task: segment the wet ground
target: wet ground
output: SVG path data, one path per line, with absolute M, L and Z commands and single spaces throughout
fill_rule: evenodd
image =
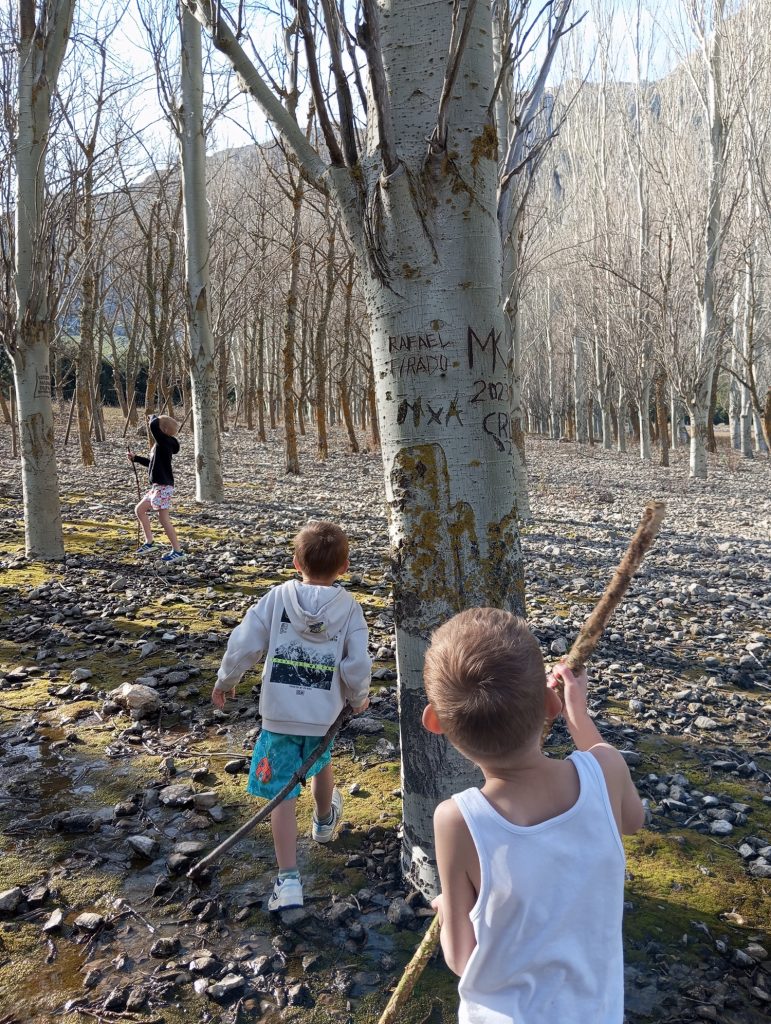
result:
M 35 566 L 23 560 L 18 469 L 5 459 L 0 470 L 0 866 L 0 1024 L 86 1021 L 375 1021 L 425 925 L 428 909 L 402 886 L 398 865 L 400 799 L 393 650 L 379 454 L 348 455 L 339 436 L 326 466 L 315 464 L 311 439 L 303 445 L 303 477 L 284 478 L 279 436 L 262 446 L 241 430 L 225 439 L 228 504 L 197 510 L 184 458 L 179 465 L 177 523 L 192 558 L 180 570 L 134 559 L 133 484 L 118 437 L 98 450 L 99 467 L 84 472 L 70 449 L 61 458 L 67 562 L 60 566 Z M 524 530 L 530 619 L 548 657 L 559 656 L 596 600 L 650 496 L 665 497 L 670 507 L 661 537 L 593 662 L 592 708 L 602 732 L 622 749 L 653 812 L 651 828 L 627 842 L 629 872 L 625 921 L 629 1022 L 716 1020 L 748 1024 L 767 1019 L 771 1000 L 771 629 L 771 561 L 768 460 L 745 465 L 726 453 L 714 460 L 707 484 L 688 483 L 679 452 L 670 471 L 641 465 L 633 456 L 531 440 L 533 522 Z M 300 800 L 300 856 L 307 906 L 276 917 L 263 910 L 274 872 L 269 829 L 260 827 L 196 885 L 186 879 L 186 868 L 255 811 L 242 774 L 258 723 L 251 675 L 224 715 L 211 707 L 208 693 L 229 632 L 251 602 L 290 571 L 289 540 L 309 515 L 339 519 L 353 540 L 351 590 L 364 605 L 376 674 L 373 706 L 336 743 L 334 762 L 346 801 L 343 828 L 328 849 L 311 843 L 309 797 Z M 419 984 L 404 1021 L 454 1021 L 455 980 L 437 959 Z M 120 704 L 119 687 L 138 681 L 151 692 L 140 713 Z M 565 733 L 556 728 L 549 743 L 555 753 L 567 749 Z

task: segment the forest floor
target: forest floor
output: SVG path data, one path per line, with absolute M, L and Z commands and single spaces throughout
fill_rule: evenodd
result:
M 381 461 L 378 452 L 351 456 L 336 433 L 328 462 L 316 463 L 313 438 L 301 439 L 303 475 L 285 477 L 280 435 L 261 445 L 242 429 L 224 436 L 225 506 L 198 508 L 193 500 L 192 437 L 184 433 L 174 520 L 191 558 L 177 568 L 135 558 L 135 484 L 118 428 L 97 450 L 98 467 L 84 471 L 73 444 L 59 454 L 66 562 L 41 566 L 24 560 L 20 466 L 9 458 L 10 438 L 0 427 L 0 948 L 0 1024 L 107 1022 L 373 1022 L 426 926 L 427 908 L 404 888 L 399 872 L 399 748 Z M 601 644 L 591 670 L 591 710 L 603 735 L 621 748 L 652 811 L 651 826 L 626 842 L 628 877 L 625 911 L 626 1003 L 629 1024 L 720 1020 L 728 1024 L 768 1021 L 771 987 L 771 460 L 745 462 L 726 449 L 711 459 L 708 482 L 688 481 L 686 451 L 674 451 L 671 469 L 642 464 L 636 456 L 532 438 L 528 442 L 533 519 L 523 530 L 529 617 L 548 659 L 564 650 L 605 585 L 650 496 L 669 503 L 663 531 Z M 350 588 L 365 609 L 375 664 L 372 706 L 337 739 L 333 760 L 345 802 L 342 828 L 329 848 L 309 841 L 310 797 L 299 800 L 305 908 L 270 916 L 263 907 L 274 873 L 269 826 L 260 826 L 196 886 L 186 880 L 184 869 L 256 810 L 245 790 L 245 759 L 259 727 L 251 674 L 224 714 L 209 704 L 211 685 L 231 628 L 267 587 L 291 574 L 290 537 L 310 517 L 337 519 L 352 538 Z M 402 1019 L 408 1024 L 454 1021 L 457 985 L 439 957 L 428 967 Z M 150 716 L 132 718 L 110 691 L 137 680 L 150 687 Z M 557 727 L 548 744 L 557 753 L 567 750 L 566 733 Z

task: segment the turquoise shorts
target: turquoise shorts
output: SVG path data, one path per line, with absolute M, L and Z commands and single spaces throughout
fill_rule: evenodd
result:
M 257 739 L 250 767 L 247 789 L 250 794 L 270 800 L 275 797 L 288 782 L 322 740 L 321 736 L 300 736 L 274 733 L 263 729 Z M 312 778 L 331 762 L 331 742 L 329 747 L 313 764 L 307 772 L 307 777 Z M 302 786 L 298 783 L 285 799 L 293 799 L 299 796 Z

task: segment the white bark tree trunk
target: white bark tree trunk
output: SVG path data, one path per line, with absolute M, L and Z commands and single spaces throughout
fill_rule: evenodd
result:
M 575 419 L 576 439 L 578 443 L 585 444 L 588 439 L 587 416 L 587 399 L 584 372 L 583 347 L 583 338 L 577 330 L 573 332 L 573 367 L 575 406 Z
M 219 392 L 215 362 L 215 348 L 210 323 L 210 298 L 208 218 L 206 192 L 206 164 L 203 116 L 203 85 L 201 31 L 199 24 L 187 9 L 182 8 L 180 20 L 181 32 L 181 77 L 180 146 L 182 159 L 186 262 L 186 303 L 190 349 L 190 372 L 193 408 L 196 496 L 197 502 L 221 502 L 224 497 L 218 410 Z
M 722 201 L 726 136 L 722 107 L 723 100 L 722 75 L 723 13 L 726 0 L 716 0 L 713 30 L 710 41 L 705 40 L 706 108 L 709 133 L 709 155 L 708 198 L 705 228 L 706 251 L 701 286 L 700 334 L 695 373 L 686 398 L 691 418 L 690 476 L 707 479 L 706 437 L 711 385 L 717 363 L 720 338 L 720 328 L 715 306 L 718 270 L 723 232 Z
M 403 867 L 426 894 L 436 893 L 432 814 L 438 801 L 479 779 L 476 770 L 441 738 L 424 732 L 419 722 L 425 699 L 422 677 L 423 656 L 431 631 L 456 611 L 479 604 L 524 611 L 523 565 L 517 526 L 511 429 L 511 370 L 501 298 L 502 252 L 497 217 L 497 145 L 495 128 L 487 119 L 493 91 L 492 19 L 489 0 L 478 1 L 455 84 L 443 98 L 442 66 L 450 45 L 452 12 L 445 0 L 382 0 L 363 4 L 368 20 L 360 35 L 369 41 L 370 92 L 366 153 L 354 172 L 340 161 L 327 166 L 259 76 L 222 22 L 215 42 L 230 55 L 248 87 L 285 136 L 311 180 L 325 183 L 337 200 L 361 268 L 371 328 L 371 344 L 393 557 L 404 808 Z M 206 20 L 214 16 L 210 0 L 185 0 Z M 433 134 L 441 119 L 448 134 Z
M 16 185 L 16 239 L 14 283 L 16 302 L 15 333 L 8 346 L 13 368 L 21 451 L 26 553 L 29 558 L 62 559 L 64 552 L 56 463 L 49 352 L 54 330 L 54 311 L 49 308 L 48 288 L 50 252 L 47 234 L 44 188 L 46 155 L 49 138 L 51 97 L 57 81 L 72 22 L 74 0 L 54 0 L 38 13 L 34 0 L 19 0 L 18 104 L 15 155 Z
M 639 402 L 638 413 L 640 436 L 640 459 L 647 461 L 651 460 L 651 437 L 649 412 L 651 395 L 651 380 L 648 375 L 652 362 L 647 364 L 649 369 L 643 369 L 642 386 Z
M 626 392 L 623 386 L 619 385 L 618 399 L 617 422 L 618 437 L 617 438 L 617 450 L 622 453 L 625 453 L 627 449 L 626 444 L 626 422 L 627 418 L 626 407 Z

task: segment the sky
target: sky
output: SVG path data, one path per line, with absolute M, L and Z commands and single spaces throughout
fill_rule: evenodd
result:
M 585 12 L 585 17 L 575 31 L 562 59 L 555 63 L 553 78 L 576 77 L 577 64 L 591 80 L 599 75 L 599 66 L 594 55 L 598 40 L 608 39 L 614 77 L 633 81 L 637 75 L 634 42 L 637 0 L 576 0 L 576 11 Z M 114 70 L 128 75 L 133 80 L 136 94 L 131 106 L 137 127 L 146 137 L 169 138 L 158 97 L 151 56 L 146 41 L 146 34 L 137 13 L 135 0 L 125 0 L 125 12 L 110 41 L 109 50 L 111 64 Z M 642 77 L 650 79 L 663 76 L 679 61 L 685 51 L 683 26 L 679 25 L 685 0 L 645 0 L 640 19 L 640 35 L 642 46 Z M 239 92 L 227 66 L 216 52 L 212 59 L 220 69 L 220 78 L 229 77 L 234 98 L 216 123 L 208 145 L 210 151 L 246 145 L 268 137 L 265 119 L 255 102 Z M 258 38 L 260 46 L 270 49 L 272 33 L 265 16 L 256 16 L 258 20 L 250 22 L 253 37 Z M 96 11 L 100 5 L 98 0 L 86 0 L 81 9 Z

